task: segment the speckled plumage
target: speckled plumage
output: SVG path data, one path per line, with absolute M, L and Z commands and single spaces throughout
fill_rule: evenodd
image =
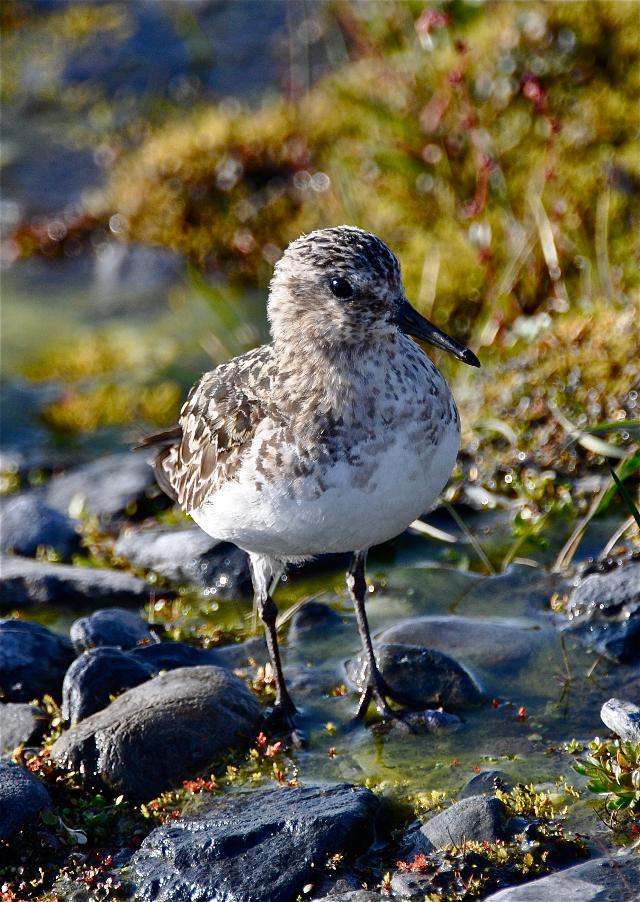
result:
M 142 443 L 156 448 L 154 466 L 159 484 L 214 538 L 229 540 L 248 551 L 257 605 L 266 628 L 267 641 L 276 677 L 278 709 L 292 729 L 296 709 L 286 689 L 278 648 L 272 589 L 285 564 L 325 552 L 354 552 L 347 578 L 370 674 L 356 716 L 362 716 L 373 696 L 384 715 L 391 715 L 385 699 L 392 694 L 377 669 L 366 617 L 364 567 L 367 548 L 395 536 L 431 505 L 451 474 L 459 444 L 459 417 L 447 384 L 435 366 L 408 334 L 419 336 L 451 352 L 468 364 L 479 366 L 476 356 L 418 315 L 405 299 L 398 260 L 376 236 L 350 226 L 314 231 L 290 244 L 275 268 L 267 305 L 273 341 L 204 374 L 188 395 L 177 426 Z
M 448 477 L 457 451 L 459 418 L 445 380 L 421 349 L 386 317 L 398 297 L 403 297 L 399 266 L 394 254 L 373 235 L 345 227 L 308 235 L 291 245 L 278 265 L 272 282 L 269 310 L 275 340 L 202 375 L 183 406 L 178 429 L 170 433 L 155 462 L 160 482 L 207 532 L 256 552 L 269 554 L 283 562 L 329 551 L 354 550 L 370 534 L 368 545 L 392 537 L 430 505 Z M 336 271 L 358 286 L 358 294 L 348 305 L 318 291 L 318 283 Z M 344 539 L 320 501 L 329 492 L 338 517 L 346 517 Z M 284 539 L 278 515 L 302 535 Z M 364 529 L 353 523 L 354 497 L 356 510 L 366 517 Z M 312 535 L 314 510 L 318 511 L 317 537 Z M 394 497 L 407 511 L 394 509 Z

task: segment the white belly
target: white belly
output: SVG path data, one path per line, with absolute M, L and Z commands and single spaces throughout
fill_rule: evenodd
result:
M 361 471 L 340 460 L 322 477 L 324 489 L 315 497 L 291 497 L 285 484 L 264 480 L 258 490 L 249 465 L 240 472 L 238 478 L 225 484 L 199 509 L 192 514 L 194 520 L 205 532 L 216 538 L 231 541 L 247 551 L 269 555 L 283 560 L 301 558 L 332 552 L 345 552 L 364 549 L 394 537 L 431 506 L 447 482 L 455 462 L 459 444 L 458 425 L 450 422 L 436 444 L 409 442 L 406 436 L 395 435 L 384 450 L 378 449 L 367 470 L 367 479 L 363 480 Z

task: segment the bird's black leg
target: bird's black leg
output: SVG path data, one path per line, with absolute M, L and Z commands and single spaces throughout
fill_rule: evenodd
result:
M 356 551 L 353 556 L 347 575 L 347 585 L 355 610 L 358 627 L 367 664 L 367 681 L 361 696 L 356 713 L 356 719 L 362 719 L 365 715 L 371 700 L 375 699 L 378 710 L 385 717 L 394 717 L 393 713 L 387 704 L 386 697 L 392 695 L 380 673 L 376 661 L 367 618 L 365 608 L 366 585 L 365 574 L 366 551 Z
M 294 717 L 298 712 L 287 689 L 283 673 L 276 628 L 277 608 L 271 595 L 271 588 L 282 573 L 282 568 L 269 558 L 257 555 L 250 555 L 250 566 L 255 595 L 254 600 L 259 614 L 264 624 L 268 651 L 276 682 L 276 700 L 274 708 L 267 719 L 267 725 L 284 728 L 289 731 L 295 744 L 304 745 L 304 736 L 295 728 Z
M 267 645 L 271 662 L 273 667 L 276 683 L 276 706 L 287 721 L 291 721 L 297 710 L 288 692 L 283 673 L 277 637 L 276 622 L 277 608 L 271 596 L 267 592 L 264 596 L 257 595 L 256 600 L 259 613 L 265 627 Z

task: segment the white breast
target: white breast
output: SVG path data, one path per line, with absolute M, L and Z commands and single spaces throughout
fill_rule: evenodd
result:
M 344 552 L 367 548 L 394 537 L 431 506 L 448 480 L 457 455 L 459 440 L 457 424 L 450 423 L 435 446 L 429 443 L 407 446 L 401 436 L 390 434 L 386 450 L 377 452 L 366 483 L 361 485 L 361 471 L 340 460 L 321 477 L 327 488 L 316 497 L 291 497 L 279 481 L 264 483 L 259 491 L 250 473 L 241 473 L 239 479 L 227 483 L 193 515 L 194 520 L 210 535 L 233 542 L 248 551 L 267 554 L 284 560 L 333 552 Z

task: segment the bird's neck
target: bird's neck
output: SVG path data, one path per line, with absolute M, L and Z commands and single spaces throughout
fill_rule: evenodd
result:
M 274 350 L 277 357 L 280 380 L 276 391 L 289 403 L 298 403 L 307 410 L 314 409 L 321 414 L 349 409 L 367 402 L 369 394 L 373 398 L 378 396 L 381 384 L 394 382 L 401 368 L 406 366 L 407 354 L 422 359 L 427 367 L 433 366 L 418 346 L 405 336 L 398 332 L 381 340 L 368 342 L 358 347 L 333 344 L 307 346 L 303 349 L 289 343 L 285 345 L 274 342 Z

